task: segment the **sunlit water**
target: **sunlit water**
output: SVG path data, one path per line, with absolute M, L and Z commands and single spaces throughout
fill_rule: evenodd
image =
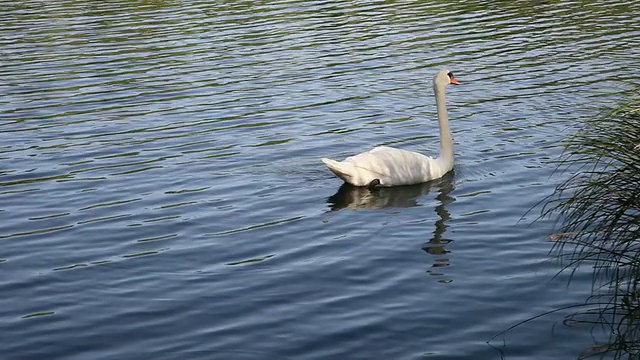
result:
M 553 221 L 537 219 L 540 203 L 564 177 L 553 174 L 563 139 L 587 120 L 623 99 L 640 81 L 640 2 L 494 2 L 490 4 L 362 1 L 340 2 L 195 2 L 122 0 L 105 2 L 53 1 L 44 2 L 0 1 L 0 271 L 0 351 L 6 359 L 62 358 L 69 359 L 179 358 L 200 359 L 560 359 L 574 358 L 595 343 L 588 327 L 562 325 L 563 311 L 542 317 L 486 341 L 520 321 L 557 308 L 585 301 L 590 285 L 589 274 L 578 275 L 567 289 L 566 278 L 553 278 L 560 266 L 548 256 Z M 435 183 L 375 192 L 344 187 L 320 162 L 319 157 L 341 158 L 383 144 L 435 155 L 438 146 L 431 76 L 443 66 L 452 70 L 462 85 L 448 88 L 448 105 L 457 158 L 454 173 Z

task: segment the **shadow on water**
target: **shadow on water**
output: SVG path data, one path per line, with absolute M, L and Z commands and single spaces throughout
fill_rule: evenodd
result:
M 595 358 L 640 359 L 640 126 L 640 99 L 634 99 L 602 117 L 590 122 L 568 141 L 562 164 L 574 174 L 559 186 L 546 205 L 544 215 L 555 215 L 560 217 L 560 232 L 550 236 L 550 240 L 555 241 L 553 251 L 560 261 L 563 271 L 569 271 L 571 280 L 580 268 L 592 268 L 592 293 L 583 304 L 574 305 L 578 310 L 565 317 L 564 325 L 590 328 L 595 344 L 585 349 L 578 355 L 579 359 Z
M 337 211 L 342 209 L 357 210 L 367 209 L 372 210 L 390 208 L 406 208 L 420 206 L 419 198 L 428 194 L 433 190 L 438 189 L 446 198 L 453 188 L 452 180 L 454 173 L 450 173 L 441 178 L 427 183 L 408 186 L 403 186 L 387 188 L 378 188 L 374 190 L 370 190 L 365 187 L 357 187 L 344 183 L 340 187 L 336 193 L 328 198 L 327 201 L 331 211 Z M 452 199 L 446 203 L 453 201 Z M 439 201 L 441 196 L 438 196 Z
M 450 173 L 439 179 L 418 185 L 384 188 L 372 190 L 364 187 L 355 187 L 345 183 L 340 187 L 336 193 L 327 199 L 331 211 L 337 211 L 343 209 L 356 210 L 367 209 L 372 210 L 392 208 L 406 208 L 420 206 L 420 198 L 433 191 L 437 191 L 435 211 L 437 215 L 433 236 L 420 247 L 423 251 L 436 257 L 431 265 L 432 269 L 427 271 L 430 275 L 437 276 L 445 275 L 435 269 L 450 266 L 449 260 L 445 255 L 449 253 L 445 246 L 452 241 L 444 236 L 451 213 L 446 209 L 447 205 L 455 201 L 454 197 L 449 195 L 454 188 L 453 179 L 454 174 Z M 449 283 L 451 279 L 442 279 L 438 282 Z

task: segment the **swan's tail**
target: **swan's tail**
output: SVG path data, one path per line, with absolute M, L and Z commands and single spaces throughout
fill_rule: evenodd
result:
M 353 177 L 350 173 L 351 164 L 345 164 L 344 162 L 340 162 L 326 158 L 321 158 L 322 162 L 327 165 L 328 168 L 337 176 L 346 182 L 350 182 L 349 180 Z

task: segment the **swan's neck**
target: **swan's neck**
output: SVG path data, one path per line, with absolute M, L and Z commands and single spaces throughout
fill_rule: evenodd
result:
M 434 84 L 434 90 L 437 108 L 437 112 L 439 124 L 440 140 L 441 147 L 440 152 L 440 156 L 439 158 L 452 165 L 454 156 L 453 147 L 453 142 L 448 123 L 448 116 L 446 106 L 445 91 L 444 87 L 439 87 Z

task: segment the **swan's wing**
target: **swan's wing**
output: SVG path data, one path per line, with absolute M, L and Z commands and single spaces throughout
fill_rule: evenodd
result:
M 385 146 L 380 146 L 369 151 L 345 159 L 343 163 L 351 164 L 358 176 L 366 186 L 372 179 L 379 179 L 382 186 L 403 185 L 414 184 L 430 180 L 432 176 L 436 175 L 436 160 L 430 157 L 417 153 Z
M 406 151 L 386 146 L 379 146 L 370 150 L 369 153 L 379 152 L 392 151 L 390 152 L 397 151 Z

